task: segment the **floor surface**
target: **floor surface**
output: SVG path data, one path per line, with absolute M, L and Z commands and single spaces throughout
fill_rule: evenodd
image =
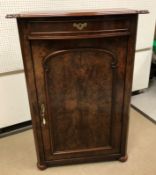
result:
M 150 81 L 150 85 L 148 89 L 144 92 L 138 95 L 133 96 L 131 102 L 131 103 L 134 107 L 138 109 L 144 113 L 149 117 L 156 122 L 156 77 L 151 83 Z
M 49 168 L 43 171 L 38 170 L 36 166 L 36 158 L 34 144 L 33 139 L 32 130 L 27 131 L 0 139 L 0 175 L 61 175 L 156 175 L 156 125 L 144 117 L 133 109 L 131 109 L 130 118 L 130 127 L 128 147 L 128 154 L 129 158 L 127 162 L 123 163 L 117 161 L 107 162 L 93 163 L 74 165 L 64 166 Z

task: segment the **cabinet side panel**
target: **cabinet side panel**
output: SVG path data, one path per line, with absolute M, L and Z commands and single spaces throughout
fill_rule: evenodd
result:
M 123 114 L 122 127 L 122 135 L 121 148 L 121 152 L 122 156 L 126 156 L 127 152 L 127 142 L 128 132 L 129 116 L 130 102 L 131 98 L 132 82 L 133 75 L 134 59 L 135 53 L 136 39 L 137 23 L 138 19 L 138 15 L 137 14 L 130 17 L 129 16 L 130 26 L 130 30 L 131 34 L 128 41 L 127 52 L 126 64 L 125 71 L 125 79 L 124 96 Z

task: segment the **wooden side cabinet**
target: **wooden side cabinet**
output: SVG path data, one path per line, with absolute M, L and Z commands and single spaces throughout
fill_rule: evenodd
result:
M 118 160 L 125 161 L 127 158 L 126 149 L 126 145 L 128 125 L 128 116 L 131 92 L 132 77 L 135 47 L 138 11 L 125 9 L 119 10 L 113 10 L 77 12 L 26 13 L 14 15 L 8 15 L 8 17 L 16 17 L 18 24 L 26 78 L 30 104 L 38 161 L 37 165 L 41 169 L 51 166 L 78 163 L 111 160 Z

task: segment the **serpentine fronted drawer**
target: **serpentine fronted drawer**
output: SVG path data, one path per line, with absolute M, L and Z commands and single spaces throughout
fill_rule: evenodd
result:
M 131 21 L 132 20 L 134 15 L 131 16 L 132 18 L 124 16 L 120 15 L 122 16 L 116 17 L 118 16 L 110 16 L 105 20 L 106 17 L 97 17 L 99 18 L 93 17 L 78 17 L 80 18 L 75 17 L 75 19 L 68 17 L 64 18 L 46 18 L 46 20 L 41 18 L 34 19 L 34 18 L 23 19 L 19 19 L 17 20 L 22 20 L 24 25 L 25 25 L 26 23 L 27 27 L 23 27 L 26 29 L 28 26 L 29 30 L 28 29 L 29 33 L 27 33 L 27 37 L 32 40 L 33 39 L 69 39 L 82 38 L 107 37 L 114 36 L 129 35 L 130 33 L 130 29 L 129 31 Z

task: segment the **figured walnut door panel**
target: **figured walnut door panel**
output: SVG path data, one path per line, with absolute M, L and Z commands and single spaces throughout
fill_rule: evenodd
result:
M 40 48 L 39 54 L 33 55 L 39 104 L 45 104 L 46 108 L 46 125 L 41 124 L 43 134 L 43 141 L 45 149 L 45 153 L 46 159 L 59 159 L 60 157 L 67 158 L 71 156 L 75 157 L 79 157 L 82 153 L 88 155 L 96 155 L 119 152 L 120 148 L 121 124 L 121 119 L 122 103 L 118 105 L 117 101 L 122 101 L 123 95 L 123 85 L 124 79 L 123 75 L 126 51 L 118 52 L 119 48 L 125 45 L 126 40 L 121 41 L 121 45 L 117 46 L 114 52 L 108 49 L 102 48 L 96 48 L 92 43 L 92 47 L 76 48 L 49 50 L 45 46 Z M 36 50 L 34 41 L 34 46 L 32 42 L 32 50 Z M 105 41 L 112 43 L 112 39 L 108 39 Z M 118 41 L 114 40 L 114 44 Z M 115 81 L 119 80 L 119 84 Z M 121 92 L 117 92 L 119 88 Z
M 98 147 L 109 146 L 110 144 L 110 132 L 112 92 L 113 74 L 112 67 L 115 63 L 115 58 L 109 53 L 103 50 L 97 49 L 76 49 L 74 50 L 60 51 L 59 53 L 50 55 L 45 61 L 44 64 L 46 71 L 45 77 L 48 100 L 49 108 L 49 114 L 53 119 L 52 125 L 53 133 L 54 147 L 54 151 L 65 151 Z

